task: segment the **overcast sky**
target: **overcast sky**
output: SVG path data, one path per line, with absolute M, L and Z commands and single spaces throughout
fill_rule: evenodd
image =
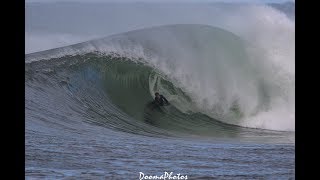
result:
M 238 15 L 240 19 L 244 13 L 240 13 L 233 14 L 234 10 L 230 7 L 223 10 L 218 9 L 212 6 L 201 5 L 201 2 L 228 2 L 241 3 L 245 2 L 262 3 L 277 2 L 281 3 L 289 0 L 26 0 L 27 3 L 36 2 L 45 2 L 43 6 L 32 5 L 26 6 L 26 24 L 25 28 L 26 36 L 26 53 L 35 52 L 73 44 L 90 40 L 96 38 L 106 37 L 110 35 L 148 27 L 170 24 L 203 24 L 222 27 L 225 22 L 224 18 L 228 19 L 227 23 L 236 17 L 235 25 L 242 22 L 237 19 Z M 61 3 L 55 6 L 45 3 L 48 2 L 58 2 L 83 2 L 87 3 L 98 2 L 197 2 L 198 6 L 190 5 L 181 6 L 177 4 L 171 8 L 167 5 L 162 6 L 158 5 L 152 6 L 153 5 L 143 6 L 139 5 L 119 6 L 113 6 L 97 4 L 88 6 L 80 4 L 72 6 L 66 6 Z M 256 13 L 261 15 L 265 14 L 269 17 L 270 13 L 264 11 Z M 217 16 L 221 18 L 212 18 Z
M 65 2 L 174 2 L 172 1 L 177 2 L 233 2 L 237 3 L 242 2 L 260 2 L 264 3 L 269 2 L 278 2 L 280 3 L 290 1 L 295 1 L 293 0 L 26 0 L 26 2 Z

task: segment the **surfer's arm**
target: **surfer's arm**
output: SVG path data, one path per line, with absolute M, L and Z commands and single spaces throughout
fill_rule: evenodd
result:
M 167 99 L 163 96 L 162 95 L 163 100 L 167 103 L 165 104 L 170 104 Z

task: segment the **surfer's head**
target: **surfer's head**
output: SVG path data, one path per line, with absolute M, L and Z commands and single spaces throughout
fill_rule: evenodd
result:
M 156 98 L 157 97 L 160 95 L 157 91 L 155 94 Z

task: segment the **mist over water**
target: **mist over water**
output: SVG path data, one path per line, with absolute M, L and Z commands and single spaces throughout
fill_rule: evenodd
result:
M 155 26 L 173 24 L 197 24 L 210 25 L 225 28 L 230 31 L 237 34 L 242 32 L 251 35 L 252 27 L 261 28 L 263 33 L 266 27 L 275 28 L 271 24 L 284 18 L 285 14 L 266 5 L 241 5 L 206 3 L 26 3 L 26 53 L 36 52 L 36 51 L 59 47 L 80 41 L 81 40 L 86 41 L 93 37 L 105 37 L 110 35 L 148 27 Z M 44 42 L 51 45 L 43 46 Z M 254 24 L 258 21 L 260 25 Z M 271 16 L 268 12 L 272 12 Z M 281 26 L 289 26 L 284 24 Z

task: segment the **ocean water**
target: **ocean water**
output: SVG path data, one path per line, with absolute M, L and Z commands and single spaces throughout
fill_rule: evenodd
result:
M 242 13 L 245 9 L 247 21 L 239 24 L 238 17 L 230 16 L 226 24 L 202 23 L 178 23 L 141 28 L 62 47 L 25 54 L 25 62 L 26 158 L 26 179 L 146 179 L 151 176 L 165 177 L 170 180 L 174 176 L 190 179 L 295 179 L 295 173 L 295 133 L 295 108 L 294 21 L 278 10 L 262 5 L 258 6 L 232 7 Z M 160 92 L 170 101 L 170 105 L 150 110 L 148 104 L 153 100 L 155 92 Z M 218 7 L 217 13 L 224 7 Z M 257 13 L 254 18 L 250 13 Z

